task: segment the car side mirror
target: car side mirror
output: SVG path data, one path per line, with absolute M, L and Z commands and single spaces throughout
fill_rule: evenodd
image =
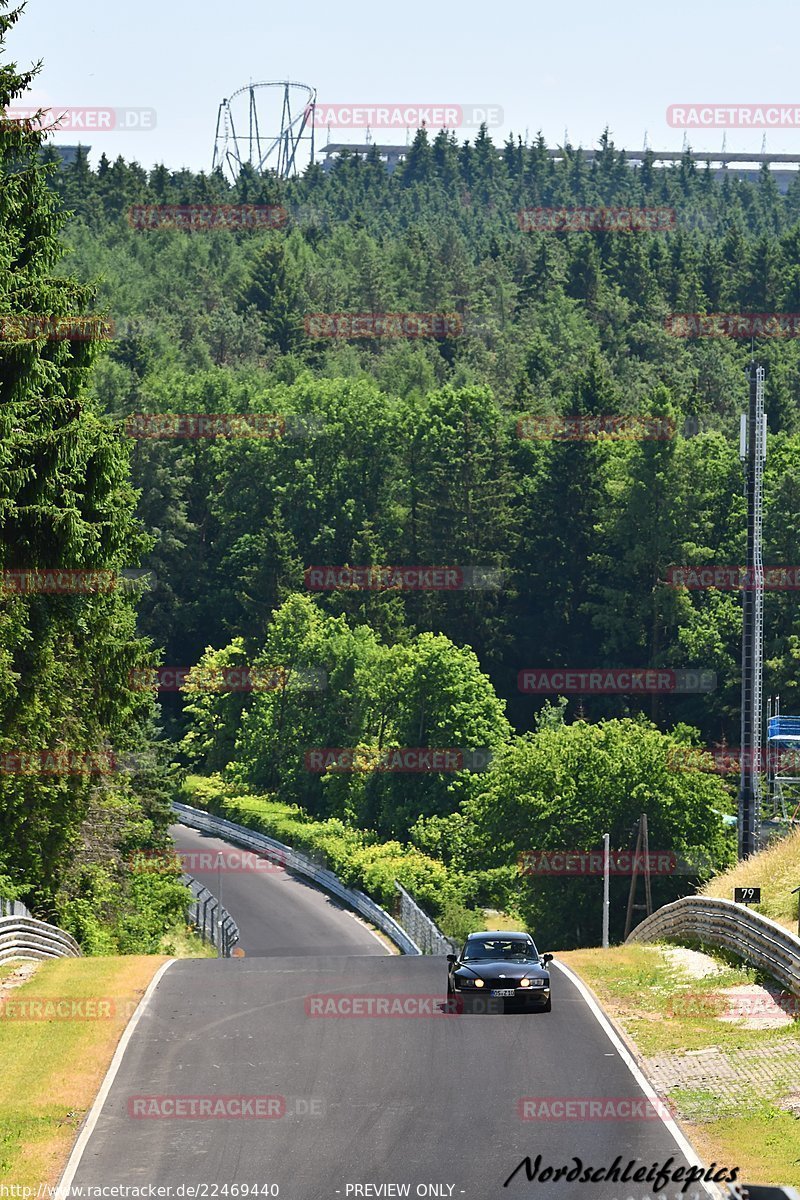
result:
M 554 957 L 552 953 L 545 953 L 542 957 L 542 963 L 545 964 L 553 960 Z
M 457 959 L 456 955 L 452 953 L 448 953 L 446 957 L 448 963 L 456 963 Z

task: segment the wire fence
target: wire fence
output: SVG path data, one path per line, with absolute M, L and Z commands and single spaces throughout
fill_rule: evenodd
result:
M 445 955 L 456 951 L 455 943 L 445 936 L 435 923 L 414 900 L 411 896 L 396 880 L 395 885 L 399 899 L 399 910 L 396 919 L 418 946 L 422 954 Z
M 222 957 L 229 957 L 240 936 L 237 924 L 215 896 L 202 884 L 189 875 L 183 874 L 182 880 L 190 889 L 194 898 L 188 910 L 188 919 L 202 939 L 219 950 L 221 945 Z

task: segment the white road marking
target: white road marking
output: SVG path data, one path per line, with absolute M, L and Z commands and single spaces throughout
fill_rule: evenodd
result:
M 154 992 L 163 975 L 175 960 L 170 959 L 160 967 L 151 981 L 123 1033 L 99 1091 L 84 1123 L 66 1166 L 57 1186 L 56 1196 L 60 1198 L 68 1196 L 69 1191 L 80 1163 L 84 1151 L 98 1120 L 106 1099 L 114 1082 L 130 1039 Z
M 652 1103 L 654 1108 L 683 1155 L 692 1166 L 705 1167 L 696 1152 L 672 1118 L 663 1114 L 664 1103 L 637 1064 L 591 993 L 578 976 L 569 968 L 560 962 L 554 961 L 553 965 L 567 976 L 580 993 L 592 1013 L 615 1048 L 619 1057 L 628 1068 L 639 1086 Z M 712 1200 L 719 1200 L 722 1194 L 716 1187 L 701 1180 L 697 1182 Z

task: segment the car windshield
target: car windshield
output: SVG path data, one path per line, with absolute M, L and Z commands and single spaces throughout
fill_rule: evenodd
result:
M 500 960 L 523 961 L 538 960 L 538 954 L 534 943 L 530 939 L 516 938 L 470 939 L 465 945 L 462 957 L 464 961 L 482 960 Z

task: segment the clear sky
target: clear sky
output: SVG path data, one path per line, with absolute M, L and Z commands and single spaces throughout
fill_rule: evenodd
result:
M 566 130 L 572 145 L 593 146 L 607 124 L 617 145 L 641 149 L 645 136 L 654 149 L 682 149 L 684 132 L 667 124 L 667 106 L 685 103 L 800 105 L 797 53 L 800 9 L 795 0 L 765 0 L 758 6 L 738 0 L 712 4 L 699 0 L 676 0 L 664 6 L 650 0 L 487 3 L 465 0 L 458 4 L 406 0 L 400 5 L 361 0 L 215 3 L 168 0 L 70 0 L 32 0 L 8 42 L 7 53 L 22 66 L 41 58 L 44 66 L 30 99 L 45 105 L 155 109 L 155 128 L 145 131 L 60 132 L 57 143 L 90 142 L 94 164 L 101 151 L 152 166 L 210 168 L 219 101 L 251 80 L 292 78 L 312 85 L 324 103 L 491 105 L 503 110 L 503 121 L 491 134 L 499 144 L 509 131 L 533 137 L 540 128 L 550 145 L 562 144 Z M 800 118 L 796 127 L 767 131 L 767 149 L 800 153 Z M 763 130 L 727 129 L 727 149 L 760 151 Z M 720 149 L 722 128 L 692 130 L 687 137 L 693 149 Z M 364 130 L 332 129 L 332 141 L 364 141 Z M 373 140 L 405 143 L 405 130 L 373 130 Z M 460 129 L 459 137 L 474 136 L 474 130 Z

